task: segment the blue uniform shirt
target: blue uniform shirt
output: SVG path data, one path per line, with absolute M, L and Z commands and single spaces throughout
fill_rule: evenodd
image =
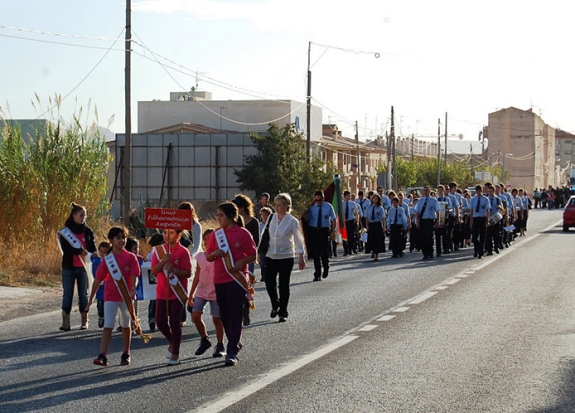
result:
M 490 208 L 490 203 L 488 198 L 482 195 L 478 196 L 476 195 L 471 198 L 470 205 L 471 212 L 473 217 L 487 217 L 487 212 Z M 477 207 L 479 203 L 479 209 Z
M 369 199 L 364 197 L 363 199 L 356 198 L 356 200 L 355 202 L 359 205 L 361 213 L 361 216 L 365 216 L 365 212 L 370 205 L 371 203 Z
M 399 206 L 397 208 L 392 206 L 388 211 L 387 229 L 391 228 L 391 225 L 402 225 L 405 230 L 408 226 L 407 216 L 404 209 Z
M 355 202 L 350 200 L 351 201 L 342 201 L 342 209 L 344 216 L 344 220 L 347 221 L 351 220 L 355 220 L 355 213 L 360 213 L 360 207 Z M 346 214 L 347 211 L 347 216 Z
M 499 212 L 498 206 L 502 205 L 501 200 L 498 196 L 493 195 L 495 196 L 493 198 L 489 197 L 490 205 L 490 213 L 491 215 L 495 214 Z
M 385 212 L 382 206 L 375 205 L 371 204 L 367 209 L 365 215 L 366 218 L 368 223 L 377 222 L 381 222 L 385 217 Z
M 419 214 L 419 219 L 437 219 L 436 213 L 440 211 L 440 207 L 438 202 L 436 198 L 430 197 L 421 197 L 415 207 L 415 211 Z M 425 210 L 422 217 L 421 212 L 423 208 L 425 204 Z
M 308 211 L 307 216 L 310 227 L 316 228 L 318 221 L 318 215 L 321 207 L 321 214 L 320 223 L 319 227 L 324 228 L 331 228 L 331 221 L 336 219 L 335 213 L 332 205 L 324 201 L 320 207 L 316 202 Z

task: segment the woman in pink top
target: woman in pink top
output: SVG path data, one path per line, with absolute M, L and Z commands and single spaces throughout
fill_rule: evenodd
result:
M 206 350 L 212 346 L 207 334 L 206 327 L 202 319 L 202 314 L 207 303 L 209 303 L 213 322 L 216 332 L 217 343 L 212 357 L 222 357 L 226 354 L 223 344 L 223 338 L 224 332 L 219 310 L 213 278 L 213 271 L 214 263 L 207 261 L 206 256 L 204 252 L 198 252 L 195 257 L 197 263 L 195 276 L 193 280 L 188 302 L 189 310 L 192 314 L 192 320 L 196 327 L 201 338 L 200 344 L 194 355 L 202 355 Z M 202 239 L 205 248 L 211 234 L 214 230 L 210 228 L 204 231 Z
M 220 311 L 221 320 L 228 340 L 225 364 L 229 366 L 237 365 L 237 355 L 242 346 L 241 342 L 243 319 L 243 307 L 245 302 L 246 292 L 242 286 L 229 274 L 224 263 L 225 250 L 220 249 L 215 231 L 210 237 L 206 251 L 206 258 L 208 262 L 214 262 L 214 282 L 216 291 L 217 301 Z M 256 246 L 251 235 L 243 226 L 243 220 L 239 217 L 237 206 L 230 202 L 224 202 L 217 207 L 217 219 L 223 230 L 234 265 L 230 270 L 234 272 L 241 272 L 247 280 L 248 264 L 255 261 L 257 253 Z
M 157 275 L 156 296 L 156 322 L 159 329 L 168 341 L 169 345 L 166 355 L 169 365 L 179 364 L 179 353 L 182 336 L 180 320 L 185 306 L 176 295 L 168 281 L 169 276 L 175 276 L 185 291 L 187 291 L 188 283 L 187 279 L 191 277 L 191 258 L 188 250 L 179 243 L 183 232 L 176 230 L 164 230 L 163 258 L 156 252 L 161 251 L 162 246 L 157 247 L 151 261 L 151 272 Z
M 104 325 L 101 342 L 100 353 L 93 363 L 97 365 L 108 366 L 107 353 L 116 319 L 116 313 L 120 311 L 120 324 L 122 328 L 123 348 L 121 359 L 121 365 L 130 365 L 131 330 L 130 326 L 131 316 L 116 283 L 112 278 L 107 264 L 104 259 L 98 267 L 89 300 L 85 309 L 87 313 L 92 303 L 101 282 L 105 281 L 104 286 Z M 108 253 L 113 255 L 133 300 L 135 293 L 136 281 L 140 274 L 140 267 L 135 255 L 125 250 L 127 230 L 121 227 L 113 227 L 109 230 L 108 238 L 112 246 Z

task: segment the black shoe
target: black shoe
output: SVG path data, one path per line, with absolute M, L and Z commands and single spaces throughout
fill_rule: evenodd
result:
M 149 323 L 149 327 L 150 331 L 155 331 L 156 327 L 156 324 L 155 319 L 152 319 Z
M 99 354 L 97 358 L 93 360 L 93 363 L 96 365 L 104 366 L 108 366 L 107 357 L 101 354 Z
M 251 323 L 250 314 L 250 310 L 249 305 L 246 304 L 244 308 L 243 322 L 243 326 L 249 326 Z
M 210 348 L 212 345 L 212 344 L 208 338 L 209 337 L 205 337 L 201 338 L 200 344 L 196 351 L 195 350 L 195 355 L 198 356 L 204 354 L 206 350 Z
M 322 275 L 322 279 L 323 277 L 324 279 L 328 277 L 329 271 L 327 270 L 325 270 Z
M 497 248 L 495 248 L 495 253 L 498 254 L 500 253 L 500 250 Z
M 227 354 L 226 353 L 223 343 L 217 343 L 213 353 L 213 356 L 214 358 L 223 357 Z
M 436 255 L 437 257 L 441 257 L 442 254 L 441 253 L 437 253 Z
M 488 252 L 488 253 L 484 255 L 488 256 L 492 256 L 493 254 L 493 252 Z
M 475 250 L 474 254 L 474 258 L 477 258 L 478 254 Z
M 314 277 L 313 280 L 314 282 L 321 281 L 321 278 L 319 277 Z
M 279 321 L 280 323 L 285 322 L 287 321 L 287 317 L 279 317 Z
M 476 258 L 481 259 L 482 259 L 482 255 L 480 255 Z
M 343 255 L 343 257 L 346 257 L 348 254 L 346 251 Z
M 98 326 L 99 328 L 103 328 L 104 324 L 104 319 L 103 317 L 99 317 L 98 320 Z
M 270 314 L 270 318 L 274 318 L 278 315 L 278 311 L 276 309 L 272 309 L 271 313 Z M 314 280 L 315 281 L 316 281 L 315 277 Z
M 123 366 L 129 365 L 131 361 L 130 354 L 124 353 L 121 356 L 121 363 L 119 363 Z

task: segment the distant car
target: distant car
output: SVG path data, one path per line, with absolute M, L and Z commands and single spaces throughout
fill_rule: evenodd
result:
M 570 227 L 575 227 L 575 196 L 571 196 L 567 203 L 564 210 L 563 217 L 563 231 L 568 231 Z

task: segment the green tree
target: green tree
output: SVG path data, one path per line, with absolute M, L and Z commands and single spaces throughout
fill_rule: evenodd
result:
M 281 129 L 276 123 L 271 123 L 266 134 L 251 133 L 250 137 L 257 150 L 257 154 L 246 156 L 245 165 L 241 170 L 234 171 L 241 190 L 254 190 L 258 196 L 264 192 L 270 193 L 272 197 L 281 192 L 286 192 L 291 195 L 295 211 L 303 210 L 313 196 L 314 189 L 324 189 L 333 179 L 334 170 L 332 165 L 325 166 L 324 162 L 316 156 L 311 156 L 311 162 L 307 161 L 305 140 L 302 135 L 296 132 L 293 125 L 287 125 Z

